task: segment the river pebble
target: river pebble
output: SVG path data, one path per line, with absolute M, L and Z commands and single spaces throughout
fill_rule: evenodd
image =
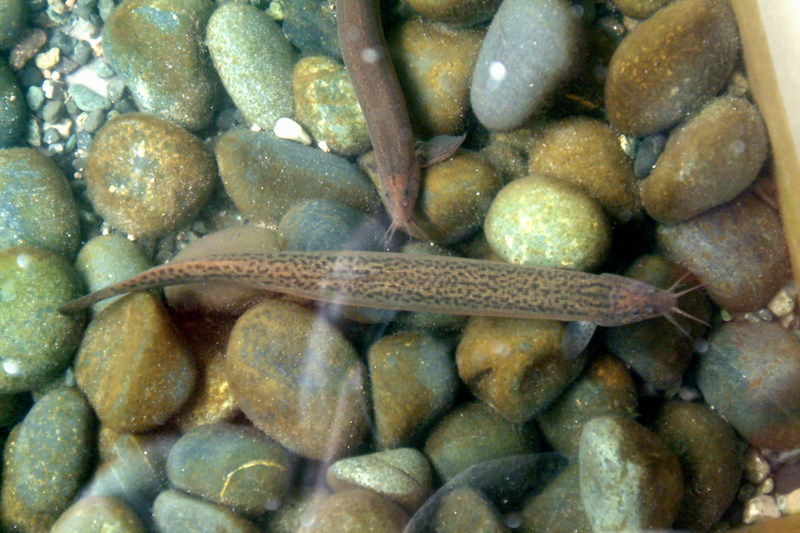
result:
M 697 372 L 697 383 L 707 402 L 722 416 L 750 443 L 756 447 L 783 450 L 800 447 L 800 387 L 797 380 L 800 376 L 800 342 L 792 333 L 773 323 L 730 322 L 713 331 L 709 339 L 709 350 L 700 357 Z
M 213 117 L 213 109 L 220 91 L 220 84 L 205 48 L 205 28 L 215 4 L 209 0 L 132 0 L 119 5 L 106 21 L 102 40 L 104 53 L 112 67 L 123 77 L 138 106 L 142 111 L 156 115 L 189 130 L 199 130 L 209 125 Z
M 23 0 L 4 0 L 0 6 L 0 50 L 6 50 L 13 47 L 22 34 L 26 24 L 28 12 L 27 7 L 27 3 Z
M 98 236 L 87 242 L 81 249 L 76 259 L 75 268 L 85 282 L 88 294 L 111 284 L 122 281 L 152 266 L 151 262 L 145 253 L 138 245 L 117 233 Z M 121 297 L 119 296 L 95 303 L 92 307 L 93 311 L 98 312 Z
M 351 489 L 332 494 L 312 509 L 310 516 L 305 517 L 298 533 L 369 533 L 373 532 L 400 533 L 409 519 L 409 515 L 398 505 L 371 491 L 363 489 Z
M 224 355 L 228 339 L 236 318 L 210 313 L 196 312 L 173 313 L 177 326 L 184 335 L 197 367 L 197 378 L 193 392 L 178 414 L 173 419 L 174 424 L 184 433 L 197 426 L 219 422 L 232 421 L 240 412 L 232 396 L 226 375 Z
M 96 135 L 88 154 L 86 177 L 89 196 L 95 209 L 109 224 L 123 232 L 141 238 L 164 236 L 196 216 L 211 194 L 217 175 L 213 159 L 199 139 L 176 125 L 151 115 L 140 113 L 131 113 L 112 118 Z
M 244 3 L 233 2 L 219 6 L 209 20 L 206 32 L 208 49 L 225 88 L 246 119 L 269 132 L 279 118 L 292 116 L 292 87 L 293 52 L 279 25 L 262 10 Z
M 614 4 L 616 8 L 626 16 L 636 19 L 644 19 L 648 18 L 654 14 L 660 9 L 671 2 L 673 0 L 615 0 Z
M 571 183 L 599 202 L 612 217 L 623 222 L 628 221 L 641 210 L 638 194 L 638 185 L 631 160 L 622 149 L 617 134 L 605 123 L 592 118 L 575 116 L 547 124 L 538 133 L 530 148 L 528 169 L 531 175 L 548 175 Z
M 197 426 L 182 436 L 171 449 L 167 463 L 167 473 L 172 486 L 208 501 L 228 506 L 236 511 L 254 515 L 277 509 L 286 493 L 291 475 L 288 452 L 255 428 L 224 423 Z
M 581 499 L 580 484 L 580 468 L 578 462 L 572 462 L 552 481 L 546 485 L 541 492 L 532 496 L 525 504 L 521 512 L 521 522 L 518 532 L 523 533 L 551 533 L 590 532 L 591 528 Z
M 204 501 L 174 490 L 166 490 L 156 498 L 152 512 L 155 523 L 159 531 L 167 532 L 174 531 L 223 531 L 227 533 L 258 533 L 253 523 L 224 506 Z
M 655 425 L 655 431 L 677 456 L 681 463 L 684 476 L 684 497 L 675 526 L 693 531 L 707 531 L 718 522 L 735 497 L 741 480 L 743 461 L 740 443 L 732 427 L 713 410 L 705 404 L 674 401 L 666 404 L 660 409 Z
M 5 448 L 3 469 L 2 500 L 0 507 L 3 529 L 40 530 L 35 524 L 40 520 L 47 523 L 46 530 L 55 522 L 61 512 L 67 508 L 89 470 L 93 448 L 93 426 L 95 421 L 91 408 L 82 393 L 75 388 L 61 387 L 42 396 L 12 433 Z
M 363 153 L 370 147 L 370 141 L 365 122 L 352 85 L 343 66 L 330 58 L 322 56 L 303 57 L 295 64 L 293 75 L 294 98 L 297 120 L 307 128 L 317 143 L 324 142 L 331 151 L 347 156 Z
M 768 142 L 766 127 L 757 109 L 745 99 L 725 97 L 713 100 L 685 123 L 672 132 L 658 163 L 642 185 L 642 203 L 650 216 L 664 223 L 681 222 L 734 198 L 754 181 L 767 156 Z
M 695 340 L 701 337 L 707 329 L 704 325 L 678 314 L 673 314 L 674 319 L 683 331 L 664 317 L 606 329 L 603 337 L 609 350 L 627 364 L 641 377 L 655 387 L 661 389 L 673 389 L 681 383 L 681 377 L 691 358 Z M 638 258 L 624 274 L 665 290 L 673 286 L 685 273 L 682 268 L 660 256 L 650 255 Z M 707 323 L 711 317 L 710 303 L 702 290 L 695 290 L 681 297 L 678 302 L 678 308 Z M 697 285 L 690 279 L 683 281 L 678 290 Z
M 637 136 L 646 136 L 664 130 L 697 109 L 724 86 L 733 69 L 739 53 L 739 40 L 734 13 L 727 0 L 676 0 L 642 23 L 622 41 L 615 51 L 608 68 L 605 91 L 606 112 L 612 127 L 624 133 Z
M 474 401 L 457 407 L 449 413 L 431 430 L 425 443 L 424 450 L 440 478 L 446 482 L 473 465 L 486 461 L 514 455 L 529 454 L 536 451 L 538 438 L 534 426 L 514 423 L 502 417 L 483 402 Z
M 113 442 L 103 445 L 103 436 L 113 432 L 101 426 L 100 462 L 91 478 L 82 489 L 79 498 L 110 497 L 123 502 L 131 507 L 144 520 L 150 519 L 152 504 L 158 494 L 169 486 L 165 469 L 168 453 L 180 435 L 173 431 L 152 432 L 141 434 L 115 434 L 116 438 Z
M 582 44 L 582 38 L 579 19 L 565 0 L 505 0 L 493 19 L 480 50 L 471 83 L 471 101 L 473 110 L 480 122 L 490 130 L 510 130 L 519 127 L 546 103 L 553 93 L 575 72 Z
M 309 200 L 293 205 L 283 216 L 278 227 L 284 248 L 292 251 L 337 250 L 357 249 L 362 250 L 380 250 L 382 246 L 383 227 L 378 219 L 348 205 L 332 200 Z
M 216 146 L 216 155 L 221 175 L 226 191 L 237 208 L 255 221 L 274 227 L 291 206 L 304 200 L 321 199 L 335 200 L 367 212 L 372 212 L 379 202 L 377 193 L 367 177 L 342 158 L 294 142 L 276 138 L 270 133 L 239 130 L 226 133 L 220 138 Z
M 557 451 L 571 457 L 576 458 L 578 454 L 581 429 L 586 422 L 599 416 L 614 414 L 633 418 L 637 411 L 637 392 L 631 375 L 627 368 L 619 359 L 607 354 L 603 354 L 591 360 L 583 372 L 569 388 L 542 412 L 536 418 L 538 425 L 549 444 Z
M 456 362 L 460 379 L 469 387 L 472 393 L 510 421 L 521 423 L 533 418 L 562 393 L 579 374 L 584 366 L 585 358 L 566 359 L 562 349 L 567 323 L 558 321 L 475 316 L 468 320 L 456 352 Z
M 450 0 L 446 1 L 428 0 L 408 0 L 408 5 L 426 18 L 440 22 L 444 22 L 454 26 L 470 26 L 484 22 L 492 18 L 501 3 L 501 0 Z
M 24 97 L 17 80 L 5 61 L 0 58 L 0 148 L 13 146 L 25 132 L 26 126 L 26 106 Z
M 146 529 L 136 514 L 131 508 L 121 501 L 111 497 L 96 496 L 84 498 L 77 501 L 62 514 L 52 528 L 50 533 L 74 533 L 78 532 L 91 533 L 102 533 L 106 532 L 123 533 L 145 533 Z
M 0 205 L 5 206 L 0 212 L 0 249 L 18 245 L 30 245 L 50 249 L 67 258 L 73 258 L 80 244 L 80 230 L 77 209 L 68 183 L 63 173 L 48 157 L 31 148 L 0 149 Z
M 66 315 L 58 312 L 57 307 L 81 295 L 82 287 L 77 275 L 69 264 L 60 256 L 48 250 L 27 246 L 5 248 L 0 253 L 0 286 L 2 290 L 0 301 L 0 331 L 4 332 L 0 337 L 0 393 L 10 393 L 28 390 L 41 386 L 54 378 L 67 367 L 79 342 L 84 323 L 83 313 Z
M 418 18 L 412 18 L 402 23 L 386 37 L 400 83 L 404 88 L 404 94 L 415 132 L 425 139 L 441 134 L 460 134 L 467 124 L 469 113 L 470 80 L 484 33 L 481 29 L 457 29 Z
M 457 533 L 467 531 L 486 533 L 505 533 L 509 531 L 505 526 L 502 516 L 489 499 L 479 491 L 468 487 L 460 487 L 449 492 L 441 499 L 435 516 L 433 520 L 433 530 L 437 533 Z
M 367 414 L 366 395 L 364 387 L 365 370 L 352 346 L 329 324 L 312 310 L 287 301 L 272 300 L 264 302 L 248 310 L 237 322 L 231 335 L 225 357 L 228 379 L 234 399 L 254 425 L 294 453 L 312 459 L 330 459 L 344 455 L 360 443 L 366 430 Z
M 282 5 L 283 31 L 291 43 L 303 52 L 303 56 L 325 55 L 341 59 L 335 15 L 335 0 L 296 0 Z
M 555 179 L 542 176 L 531 176 L 511 182 L 504 187 L 495 197 L 487 214 L 484 226 L 486 238 L 492 248 L 500 257 L 509 262 L 541 267 L 566 268 L 580 270 L 591 270 L 604 260 L 610 245 L 611 234 L 609 225 L 600 205 L 573 186 Z
M 400 332 L 380 338 L 370 346 L 367 356 L 374 414 L 375 436 L 379 449 L 389 449 L 408 444 L 452 405 L 458 386 L 457 376 L 450 349 L 447 344 L 426 333 L 418 332 Z
M 657 229 L 657 240 L 667 257 L 691 271 L 703 285 L 707 293 L 716 304 L 731 312 L 750 311 L 767 304 L 769 300 L 782 286 L 790 275 L 788 252 L 779 216 L 772 208 L 752 194 L 746 192 L 727 204 L 708 211 L 683 223 L 671 225 L 659 225 Z
M 418 509 L 432 492 L 432 473 L 430 464 L 424 454 L 413 448 L 398 448 L 366 455 L 342 459 L 329 467 L 326 474 L 327 484 L 336 492 L 357 488 L 367 489 L 394 501 L 411 514 Z
M 184 340 L 163 306 L 152 293 L 133 293 L 106 308 L 93 319 L 86 331 L 75 361 L 74 370 L 79 387 L 87 396 L 103 424 L 118 431 L 129 432 L 145 431 L 163 425 L 188 399 L 195 381 L 195 369 Z
M 581 498 L 593 531 L 600 532 L 636 531 L 646 529 L 670 528 L 676 518 L 683 494 L 683 478 L 680 464 L 676 456 L 656 434 L 629 418 L 614 415 L 595 418 L 584 425 L 581 436 L 579 457 Z
M 273 297 L 274 293 L 246 284 L 230 281 L 219 281 L 172 286 L 165 288 L 165 296 L 171 308 L 183 313 L 218 314 L 228 316 L 238 316 L 257 302 L 269 297 Z M 172 262 L 201 260 L 211 255 L 238 254 L 256 254 L 280 251 L 280 237 L 276 231 L 254 225 L 246 225 L 213 232 L 191 243 L 173 257 Z

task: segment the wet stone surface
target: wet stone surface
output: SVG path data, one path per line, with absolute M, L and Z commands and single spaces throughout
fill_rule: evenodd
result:
M 280 446 L 255 428 L 224 423 L 197 426 L 182 436 L 173 447 L 167 460 L 167 473 L 173 486 L 205 500 L 225 505 L 245 514 L 257 514 L 278 508 L 287 490 L 291 472 L 288 453 Z
M 708 352 L 701 356 L 697 370 L 697 382 L 707 403 L 712 406 L 752 445 L 771 449 L 786 450 L 800 446 L 800 398 L 797 394 L 800 371 L 800 341 L 792 334 L 775 323 L 732 322 L 720 326 L 710 335 Z
M 146 529 L 136 514 L 131 508 L 121 501 L 111 497 L 103 497 L 97 496 L 80 499 L 61 515 L 58 520 L 53 526 L 51 533 L 67 533 L 103 531 L 113 531 L 117 533 L 145 533 Z
M 605 94 L 606 113 L 612 126 L 621 132 L 637 136 L 644 136 L 664 130 L 698 108 L 722 87 L 731 73 L 738 55 L 739 39 L 733 11 L 727 0 L 676 0 L 630 32 L 617 48 L 608 67 Z
M 366 430 L 367 409 L 364 385 L 365 371 L 353 348 L 335 329 L 312 310 L 290 302 L 274 300 L 264 302 L 250 309 L 238 320 L 231 334 L 225 358 L 227 376 L 234 399 L 254 425 L 294 453 L 308 458 L 328 459 L 345 455 L 359 444 Z
M 174 490 L 166 490 L 156 498 L 152 511 L 155 523 L 160 531 L 224 531 L 232 533 L 257 533 L 257 529 L 250 521 L 224 506 L 204 501 Z
M 216 168 L 213 159 L 199 139 L 176 125 L 151 115 L 140 113 L 129 113 L 110 120 L 97 134 L 89 152 L 86 173 L 89 195 L 95 209 L 109 224 L 123 232 L 139 237 L 158 237 L 174 230 L 196 216 L 208 198 L 217 178 Z
M 332 494 L 319 504 L 315 506 L 309 516 L 305 517 L 298 533 L 326 533 L 330 532 L 351 533 L 366 533 L 376 531 L 384 531 L 388 533 L 399 533 L 410 517 L 401 507 L 387 499 L 365 489 L 351 489 Z

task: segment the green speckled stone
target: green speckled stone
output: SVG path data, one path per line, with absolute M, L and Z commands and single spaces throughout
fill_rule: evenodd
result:
M 565 392 L 537 417 L 537 422 L 545 438 L 555 450 L 574 458 L 577 458 L 581 430 L 584 424 L 595 417 L 610 414 L 635 417 L 637 409 L 637 392 L 631 375 L 624 363 L 610 355 L 602 355 L 592 359 L 582 374 Z
M 459 533 L 468 531 L 476 533 L 505 533 L 509 531 L 505 526 L 503 518 L 488 498 L 478 490 L 466 486 L 452 490 L 443 497 L 436 511 L 436 515 L 433 519 L 434 531 L 438 533 Z
M 27 18 L 27 2 L 24 0 L 0 0 L 0 50 L 6 50 L 13 47 L 17 42 L 26 26 Z
M 75 268 L 87 285 L 87 293 L 93 292 L 111 284 L 124 280 L 152 266 L 152 263 L 141 248 L 133 242 L 117 233 L 111 233 L 93 238 L 82 247 L 76 259 Z M 123 296 L 119 296 L 98 302 L 91 307 L 96 313 Z
M 612 415 L 595 418 L 584 425 L 581 436 L 579 457 L 581 498 L 593 531 L 604 532 L 633 531 L 670 528 L 677 517 L 683 495 L 683 478 L 681 466 L 676 456 L 657 435 L 630 418 Z
M 665 318 L 658 318 L 603 330 L 603 337 L 609 350 L 630 366 L 632 370 L 655 387 L 661 389 L 673 389 L 680 385 L 683 373 L 689 363 L 694 347 L 694 341 L 704 335 L 708 327 L 691 319 L 675 314 L 674 318 L 684 331 L 679 329 Z M 626 271 L 624 275 L 666 290 L 679 280 L 686 273 L 679 266 L 657 255 L 640 256 Z M 708 322 L 711 318 L 710 303 L 702 290 L 695 290 L 681 297 L 677 306 L 682 310 L 701 320 Z M 686 278 L 678 289 L 687 289 L 698 284 L 691 278 Z
M 562 347 L 567 323 L 558 321 L 488 317 L 471 317 L 464 330 L 456 354 L 456 362 L 459 376 L 475 396 L 492 406 L 500 414 L 512 422 L 522 423 L 537 415 L 567 388 L 580 373 L 585 363 L 585 357 L 565 358 Z
M 0 204 L 3 208 L 0 212 L 0 248 L 25 244 L 50 249 L 68 258 L 72 258 L 80 246 L 80 230 L 77 209 L 67 180 L 57 166 L 46 156 L 31 148 L 0 149 Z
M 681 222 L 701 213 L 712 207 L 728 202 L 749 186 L 756 178 L 767 156 L 768 140 L 766 127 L 756 107 L 743 98 L 724 97 L 713 100 L 685 123 L 671 132 L 669 139 L 655 167 L 641 186 L 642 203 L 650 216 L 663 223 Z
M 707 531 L 718 522 L 737 494 L 741 481 L 743 462 L 741 441 L 737 437 L 732 427 L 713 410 L 705 404 L 671 401 L 660 409 L 655 425 L 656 432 L 674 452 L 682 464 L 684 474 L 685 492 L 676 527 L 694 531 Z
M 69 504 L 88 472 L 93 452 L 93 432 L 94 418 L 91 408 L 82 393 L 75 388 L 62 387 L 54 390 L 42 397 L 34 406 L 13 434 L 5 449 L 1 512 L 4 531 L 14 525 L 23 525 L 13 517 L 25 516 L 25 521 L 33 519 L 36 515 L 52 517 L 51 524 Z
M 184 339 L 174 325 L 165 308 L 151 292 L 131 294 L 107 307 L 93 319 L 86 331 L 74 365 L 75 376 L 79 386 L 86 394 L 101 421 L 110 428 L 124 432 L 146 431 L 163 425 L 188 399 L 195 382 L 194 365 Z
M 99 496 L 81 498 L 64 512 L 53 526 L 51 533 L 145 533 L 145 528 L 142 522 L 133 510 L 123 502 L 113 497 Z
M 728 0 L 676 0 L 639 25 L 618 46 L 609 64 L 605 90 L 606 113 L 612 126 L 619 131 L 636 136 L 645 136 L 664 130 L 698 108 L 722 88 L 733 70 L 739 51 L 739 40 L 735 17 Z
M 612 217 L 625 223 L 641 211 L 637 181 L 631 159 L 623 152 L 617 133 L 607 123 L 587 117 L 575 116 L 547 124 L 538 133 L 529 150 L 529 174 L 534 175 L 547 175 L 571 183 L 599 202 Z
M 443 342 L 426 333 L 414 332 L 401 332 L 383 337 L 370 346 L 367 357 L 374 413 L 375 435 L 378 446 L 383 449 L 390 449 L 407 444 L 433 421 L 450 407 L 454 400 L 458 382 L 450 348 Z
M 25 131 L 26 125 L 26 108 L 25 99 L 16 79 L 11 70 L 4 60 L 0 59 L 0 148 L 12 146 L 18 141 Z
M 351 83 L 343 66 L 328 57 L 322 56 L 309 56 L 299 60 L 294 67 L 293 78 L 294 95 L 297 119 L 305 127 L 316 142 L 325 142 L 331 151 L 347 156 L 363 153 L 370 147 L 370 141 L 364 120 Z
M 422 138 L 429 138 L 441 134 L 459 134 L 464 130 L 470 115 L 469 95 L 472 72 L 486 30 L 470 28 L 453 28 L 420 18 L 410 18 L 387 35 L 388 46 L 409 108 L 413 128 Z
M 385 231 L 377 217 L 371 216 L 358 209 L 334 200 L 308 200 L 294 205 L 282 216 L 278 229 L 281 236 L 284 250 L 301 251 L 326 250 L 341 250 L 352 249 L 377 251 L 382 249 L 382 237 Z
M 580 471 L 578 462 L 572 462 L 553 480 L 539 493 L 531 497 L 525 504 L 521 512 L 521 522 L 518 533 L 565 533 L 590 532 L 591 528 L 582 503 L 580 491 Z
M 217 178 L 216 168 L 213 158 L 199 139 L 185 130 L 156 116 L 139 113 L 131 113 L 118 116 L 108 121 L 96 135 L 88 154 L 86 173 L 88 193 L 94 207 L 109 224 L 123 232 L 141 238 L 162 236 L 176 229 L 196 215 L 209 197 Z
M 199 130 L 209 125 L 214 115 L 213 109 L 220 91 L 220 84 L 205 48 L 205 27 L 214 8 L 214 2 L 207 0 L 129 0 L 118 6 L 106 22 L 103 37 L 103 50 L 114 70 L 122 76 L 141 110 L 153 114 L 190 130 Z
M 610 245 L 611 234 L 609 225 L 600 205 L 573 186 L 558 180 L 542 176 L 532 176 L 511 182 L 497 194 L 486 216 L 484 227 L 487 240 L 495 252 L 506 261 L 531 266 L 589 270 L 597 266 L 604 260 Z
M 696 373 L 697 383 L 707 403 L 722 416 L 753 446 L 778 450 L 788 450 L 800 447 L 800 394 L 800 341 L 796 336 L 776 323 L 729 322 L 717 327 L 710 335 L 708 352 L 700 357 Z
M 304 200 L 323 199 L 334 200 L 370 213 L 379 205 L 378 195 L 368 178 L 346 160 L 335 155 L 291 141 L 276 138 L 271 132 L 256 132 L 239 130 L 224 134 L 218 141 L 215 150 L 220 172 L 226 191 L 237 208 L 253 220 L 274 228 L 291 206 Z
M 363 489 L 352 489 L 332 494 L 314 508 L 310 516 L 303 520 L 300 528 L 297 533 L 372 533 L 377 532 L 400 533 L 409 519 L 409 515 L 399 506 L 371 491 Z
M 363 488 L 377 493 L 390 499 L 411 513 L 417 510 L 432 492 L 432 474 L 430 464 L 424 454 L 413 448 L 397 448 L 371 454 L 341 459 L 329 467 L 326 474 L 327 484 L 336 492 L 356 488 Z
M 208 49 L 225 88 L 238 108 L 247 119 L 263 129 L 271 132 L 278 118 L 291 117 L 293 113 L 292 88 L 293 52 L 279 25 L 263 11 L 253 6 L 238 2 L 230 2 L 217 8 L 208 23 L 206 34 Z
M 294 453 L 312 459 L 329 459 L 344 455 L 360 443 L 367 428 L 367 400 L 364 386 L 365 370 L 355 351 L 342 335 L 312 309 L 288 301 L 272 300 L 260 303 L 243 314 L 236 323 L 229 339 L 225 358 L 228 381 L 235 401 L 254 425 Z
M 752 193 L 744 193 L 728 203 L 708 211 L 682 223 L 658 226 L 656 233 L 658 243 L 667 258 L 685 267 L 704 285 L 704 289 L 715 303 L 731 312 L 750 311 L 765 305 L 791 275 L 788 253 L 779 214 Z
M 232 533 L 258 533 L 256 527 L 248 520 L 224 506 L 204 501 L 174 490 L 166 490 L 159 495 L 153 506 L 153 518 L 159 531 L 166 532 L 193 532 L 208 531 Z
M 429 434 L 424 447 L 424 451 L 442 480 L 446 482 L 473 465 L 490 460 L 513 455 L 530 454 L 537 450 L 537 435 L 534 426 L 513 423 L 502 417 L 482 402 L 475 401 L 455 408 L 436 425 Z
M 20 392 L 44 385 L 67 367 L 79 342 L 84 323 L 83 313 L 65 315 L 58 312 L 56 308 L 82 294 L 82 286 L 75 271 L 63 258 L 48 250 L 27 246 L 7 248 L 0 252 L 0 286 L 2 290 L 0 301 L 0 331 L 4 332 L 0 337 L 0 393 Z
M 291 473 L 288 452 L 255 428 L 224 423 L 216 423 L 195 427 L 180 438 L 173 447 L 167 460 L 167 473 L 173 486 L 205 500 L 224 505 L 244 514 L 258 514 L 278 508 L 288 489 Z

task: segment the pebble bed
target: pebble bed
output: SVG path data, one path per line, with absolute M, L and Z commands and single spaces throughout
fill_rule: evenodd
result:
M 286 250 L 382 250 L 387 221 L 366 127 L 338 50 L 334 1 L 88 0 L 0 0 L 0 442 L 3 446 L 0 530 L 40 532 L 142 531 L 325 532 L 735 530 L 743 524 L 792 529 L 800 520 L 800 320 L 781 223 L 772 193 L 766 127 L 751 99 L 734 14 L 727 0 L 411 0 L 384 9 L 386 36 L 418 138 L 468 133 L 464 146 L 452 157 L 425 170 L 414 221 L 432 243 L 397 234 L 391 244 L 400 252 L 462 256 L 539 266 L 624 274 L 662 288 L 703 286 L 680 297 L 680 307 L 702 321 L 658 319 L 599 331 L 585 353 L 567 360 L 561 350 L 568 326 L 559 321 L 469 317 L 315 304 L 231 282 L 200 283 L 119 297 L 77 314 L 59 314 L 58 306 L 157 264 L 218 254 Z

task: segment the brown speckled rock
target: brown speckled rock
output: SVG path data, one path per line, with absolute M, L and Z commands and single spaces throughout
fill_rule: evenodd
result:
M 425 139 L 440 134 L 458 134 L 465 128 L 469 113 L 469 101 L 470 81 L 480 45 L 485 34 L 484 30 L 468 28 L 457 29 L 418 18 L 412 18 L 403 23 L 387 36 L 388 45 L 400 82 L 405 88 L 404 92 L 415 131 Z
M 333 494 L 313 508 L 312 512 L 303 521 L 298 533 L 370 533 L 374 532 L 391 533 L 400 533 L 409 518 L 408 514 L 399 506 L 373 492 L 363 489 L 352 489 Z
M 454 25 L 463 25 L 467 26 L 477 24 L 489 20 L 496 11 L 501 2 L 497 0 L 408 0 L 408 5 L 428 19 L 444 22 Z
M 145 529 L 136 513 L 125 503 L 113 497 L 101 496 L 93 496 L 80 499 L 62 514 L 53 526 L 51 533 L 74 533 L 78 532 L 93 533 L 113 532 L 118 533 L 145 533 Z
M 189 397 L 195 381 L 195 369 L 184 340 L 160 302 L 152 293 L 134 293 L 107 307 L 93 319 L 86 331 L 75 362 L 75 375 L 79 386 L 87 396 L 101 421 L 106 425 L 118 431 L 129 432 L 145 431 L 160 426 L 176 413 Z
M 503 517 L 488 498 L 478 490 L 465 486 L 453 490 L 444 496 L 438 506 L 433 525 L 433 531 L 440 533 L 457 533 L 469 531 L 485 533 L 504 533 L 508 531 L 504 524 Z
M 644 19 L 649 17 L 673 0 L 615 0 L 614 5 L 620 12 L 629 17 L 637 19 Z
M 664 130 L 696 109 L 721 89 L 732 71 L 739 51 L 739 40 L 734 14 L 727 0 L 677 0 L 642 23 L 624 39 L 615 52 L 608 68 L 605 96 L 606 110 L 610 122 L 618 131 L 637 136 L 644 136 Z
M 622 150 L 617 134 L 604 122 L 586 117 L 575 116 L 548 124 L 539 132 L 530 148 L 529 157 L 529 173 L 536 175 L 543 174 L 563 180 L 575 185 L 600 203 L 608 213 L 618 220 L 627 221 L 641 210 L 638 195 L 638 186 L 631 160 Z
M 526 503 L 521 512 L 522 521 L 518 532 L 523 533 L 550 533 L 589 532 L 591 528 L 582 503 L 580 491 L 580 471 L 578 462 L 572 462 L 552 481 L 539 493 L 531 497 Z
M 753 194 L 745 193 L 728 203 L 708 211 L 683 223 L 671 225 L 660 225 L 657 229 L 658 242 L 668 258 L 685 267 L 702 282 L 707 293 L 718 305 L 732 312 L 753 310 L 765 304 L 790 276 L 788 254 L 782 227 L 778 214 Z
M 254 425 L 294 453 L 313 459 L 331 459 L 345 454 L 359 444 L 366 430 L 367 410 L 364 386 L 364 368 L 351 345 L 328 323 L 312 309 L 282 300 L 270 300 L 253 307 L 240 317 L 231 334 L 225 357 L 228 379 L 234 399 Z
M 650 216 L 661 222 L 672 223 L 684 221 L 710 208 L 731 200 L 753 182 L 767 155 L 768 141 L 766 127 L 757 109 L 745 99 L 725 97 L 713 100 L 684 124 L 673 131 L 655 167 L 642 185 L 642 203 Z
M 141 113 L 130 113 L 115 117 L 105 124 L 95 137 L 88 155 L 86 173 L 88 193 L 95 209 L 110 224 L 121 231 L 139 237 L 158 237 L 176 229 L 197 214 L 208 198 L 217 178 L 216 167 L 213 159 L 199 139 L 176 125 L 154 116 Z
M 446 482 L 471 466 L 490 460 L 513 455 L 529 454 L 535 452 L 537 436 L 533 426 L 513 423 L 502 417 L 483 402 L 475 401 L 457 407 L 439 422 L 430 433 L 423 449 L 440 477 Z
M 757 447 L 784 450 L 800 447 L 800 362 L 800 342 L 793 334 L 774 323 L 731 322 L 724 324 L 713 331 L 709 339 L 709 350 L 700 357 L 697 369 L 697 383 L 707 402 L 737 430 L 748 442 Z
M 390 449 L 407 444 L 416 434 L 449 408 L 453 401 L 458 385 L 455 367 L 450 349 L 445 343 L 427 334 L 416 332 L 400 332 L 380 339 L 370 346 L 367 356 L 374 411 L 377 444 L 381 449 Z
M 522 423 L 537 415 L 551 402 L 566 389 L 582 370 L 586 358 L 565 359 L 562 346 L 566 330 L 565 323 L 557 321 L 490 317 L 470 317 L 456 352 L 456 360 L 459 376 L 474 394 L 510 421 Z

